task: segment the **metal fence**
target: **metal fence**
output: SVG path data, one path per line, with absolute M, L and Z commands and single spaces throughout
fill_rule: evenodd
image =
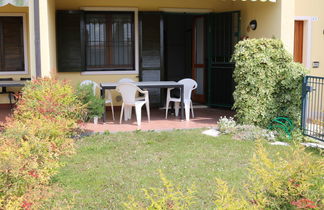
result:
M 324 142 L 324 97 L 323 99 L 324 93 L 324 77 L 306 76 L 303 81 L 303 90 L 302 113 L 302 124 L 303 134 L 310 137 L 317 139 Z

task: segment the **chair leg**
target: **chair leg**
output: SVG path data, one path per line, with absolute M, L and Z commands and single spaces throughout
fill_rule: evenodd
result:
M 192 118 L 194 118 L 194 111 L 192 101 L 190 103 L 191 106 Z
M 178 117 L 179 113 L 180 103 L 178 102 L 174 102 L 175 116 Z
M 120 121 L 120 125 L 122 123 L 122 119 L 124 110 L 124 103 L 123 103 L 121 108 Z
M 127 121 L 128 121 L 129 117 L 129 109 L 130 107 L 125 105 L 124 110 L 124 120 Z
M 115 121 L 114 110 L 113 103 L 111 103 L 112 116 L 113 120 L 114 121 Z
M 186 121 L 189 121 L 190 117 L 190 102 L 186 102 L 185 105 L 185 111 Z
M 146 109 L 148 118 L 148 122 L 150 122 L 150 109 L 149 102 L 146 102 Z
M 166 112 L 165 119 L 167 119 L 168 115 L 169 103 L 171 102 L 167 100 L 166 105 Z
M 142 106 L 135 106 L 136 116 L 137 121 L 137 125 L 140 126 L 141 124 L 141 112 Z
M 11 108 L 13 108 L 12 97 L 12 93 L 10 91 L 8 94 L 10 105 Z

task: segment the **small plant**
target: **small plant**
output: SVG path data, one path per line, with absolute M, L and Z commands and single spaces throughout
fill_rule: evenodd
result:
M 86 106 L 87 112 L 87 120 L 91 119 L 95 117 L 101 117 L 104 113 L 104 108 L 105 110 L 104 103 L 105 105 L 105 100 L 95 95 L 93 91 L 93 86 L 91 85 L 79 85 L 77 89 L 77 95 L 81 102 Z
M 257 126 L 251 125 L 240 125 L 235 122 L 233 118 L 231 118 L 221 117 L 217 124 L 218 126 L 219 131 L 224 134 L 228 134 L 232 135 L 234 139 L 241 140 L 254 140 L 263 139 L 269 141 L 274 141 L 276 138 L 276 132 L 261 128 Z
M 148 203 L 145 207 L 145 202 L 138 202 L 131 196 L 129 202 L 124 203 L 125 208 L 134 210 L 143 209 L 154 209 L 158 210 L 175 209 L 189 209 L 194 203 L 194 195 L 195 191 L 193 187 L 188 189 L 184 191 L 173 185 L 171 181 L 169 181 L 161 171 L 159 171 L 161 179 L 163 183 L 163 188 L 157 188 L 143 189 L 144 194 L 145 198 Z
M 227 118 L 225 115 L 224 117 L 220 117 L 219 121 L 217 123 L 219 131 L 225 134 L 231 134 L 235 128 L 236 127 L 236 123 L 234 119 L 231 117 Z

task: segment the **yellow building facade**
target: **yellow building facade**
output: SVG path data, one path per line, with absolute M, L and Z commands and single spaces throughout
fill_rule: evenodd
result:
M 303 63 L 310 69 L 312 74 L 324 76 L 324 68 L 320 65 L 324 58 L 322 45 L 324 41 L 323 29 L 324 14 L 320 12 L 324 6 L 324 2 L 320 0 L 261 0 L 257 1 L 207 0 L 114 0 L 107 1 L 103 0 L 25 0 L 26 4 L 18 5 L 13 1 L 6 1 L 0 7 L 0 16 L 20 15 L 24 17 L 25 62 L 26 68 L 23 73 L 0 72 L 0 78 L 11 78 L 18 80 L 23 77 L 34 78 L 38 76 L 45 77 L 52 77 L 70 80 L 74 86 L 84 80 L 92 80 L 96 82 L 114 82 L 126 77 L 135 80 L 142 80 L 144 75 L 143 66 L 144 53 L 143 34 L 146 29 L 143 25 L 143 16 L 151 13 L 165 18 L 163 39 L 168 40 L 174 39 L 177 35 L 172 35 L 172 21 L 180 21 L 175 17 L 184 17 L 179 15 L 188 14 L 184 21 L 194 21 L 204 16 L 204 21 L 208 23 L 204 25 L 205 43 L 209 40 L 206 34 L 210 32 L 208 14 L 225 14 L 217 17 L 225 18 L 227 13 L 238 12 L 239 16 L 230 16 L 237 19 L 229 22 L 237 31 L 228 36 L 238 36 L 234 39 L 237 41 L 243 38 L 276 38 L 282 40 L 287 50 L 294 54 L 294 21 L 299 20 L 304 21 L 303 54 Z M 60 11 L 67 14 L 71 14 L 79 11 L 83 14 L 93 14 L 97 12 L 116 13 L 131 12 L 133 16 L 132 48 L 130 52 L 132 64 L 130 68 L 121 70 L 121 65 L 116 69 L 110 69 L 106 71 L 101 67 L 99 72 L 90 68 L 77 72 L 60 71 L 60 64 L 62 55 L 58 54 L 62 46 L 58 44 L 65 31 L 58 33 L 58 15 Z M 173 58 L 168 49 L 177 49 L 175 45 L 170 46 L 161 42 L 159 47 L 164 49 L 159 60 L 159 65 L 167 70 L 169 63 Z M 189 22 L 186 34 L 190 33 L 187 45 L 191 48 L 188 51 L 194 50 L 192 46 L 199 46 L 195 42 L 192 34 L 194 22 Z M 162 73 L 154 78 L 162 80 L 173 79 L 171 69 L 164 78 Z M 185 66 L 190 69 L 188 75 L 193 72 L 190 57 L 194 58 L 193 53 L 189 52 L 187 56 L 189 60 Z M 250 24 L 254 19 L 257 23 L 257 28 L 252 30 Z M 7 103 L 7 98 L 0 95 L 0 103 Z M 97 62 L 83 57 L 85 63 Z M 205 69 L 210 64 L 206 56 Z M 314 63 L 319 62 L 319 68 L 313 68 Z M 87 47 L 84 54 L 91 54 Z M 84 27 L 92 27 L 90 23 Z M 113 99 L 118 95 L 114 92 Z M 207 43 L 205 53 L 209 47 Z M 153 42 L 149 36 L 148 41 Z M 160 27 L 159 24 L 152 27 Z M 96 33 L 100 36 L 100 30 Z M 101 40 L 94 35 L 95 39 Z M 204 79 L 207 84 L 208 78 Z M 227 38 L 223 38 L 226 43 Z M 85 44 L 89 47 L 89 42 Z M 98 29 L 93 28 L 94 32 Z

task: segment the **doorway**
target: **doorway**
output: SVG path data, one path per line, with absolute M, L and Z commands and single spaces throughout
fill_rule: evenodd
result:
M 197 89 L 193 91 L 192 96 L 193 102 L 202 104 L 206 104 L 205 95 L 205 77 L 206 73 L 205 62 L 205 22 L 205 15 L 189 14 L 185 13 L 181 14 L 170 13 L 164 15 L 165 35 L 165 74 L 164 76 L 166 80 L 178 81 L 184 78 L 191 78 L 195 80 L 198 85 Z
M 295 22 L 294 39 L 294 61 L 296 62 L 303 63 L 303 54 L 304 36 L 304 21 L 296 20 Z
M 193 78 L 198 84 L 198 88 L 192 93 L 192 100 L 197 103 L 204 104 L 213 107 L 231 107 L 233 103 L 234 82 L 232 77 L 233 71 L 235 66 L 231 59 L 235 44 L 239 41 L 239 26 L 240 12 L 215 13 L 201 14 L 177 13 L 151 12 L 140 12 L 140 80 L 144 81 L 161 80 L 177 81 L 186 78 Z M 154 93 L 154 102 L 160 105 L 164 104 L 164 93 L 157 89 Z

